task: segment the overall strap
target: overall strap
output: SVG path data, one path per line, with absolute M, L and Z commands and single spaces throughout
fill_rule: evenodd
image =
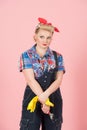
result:
M 58 60 L 56 51 L 51 51 L 53 52 L 56 63 L 57 68 L 58 66 Z

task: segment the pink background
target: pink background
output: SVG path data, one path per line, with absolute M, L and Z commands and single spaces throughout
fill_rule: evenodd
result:
M 65 66 L 66 70 L 61 87 L 63 98 L 64 105 L 63 110 L 64 123 L 63 124 L 62 130 L 87 130 L 87 1 L 85 0 L 43 0 L 45 1 L 37 0 L 0 0 L 0 75 L 0 130 L 19 130 L 19 123 L 21 115 L 21 108 L 22 98 L 25 86 L 25 80 L 23 74 L 18 72 L 18 61 L 21 53 L 32 46 L 34 42 L 33 39 L 34 29 L 38 22 L 37 19 L 39 17 L 43 17 L 47 19 L 60 29 L 60 33 L 55 33 L 51 47 L 57 51 L 62 53 L 64 57 Z

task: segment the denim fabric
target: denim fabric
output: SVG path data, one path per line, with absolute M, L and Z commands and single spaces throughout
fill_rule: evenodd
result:
M 27 110 L 27 106 L 30 101 L 35 95 L 32 91 L 28 85 L 27 85 L 25 90 L 22 104 L 22 114 L 20 124 L 20 130 L 39 130 L 40 128 L 41 123 L 42 125 L 42 130 L 61 130 L 61 125 L 63 121 L 62 114 L 62 97 L 61 95 L 60 88 L 52 94 L 51 94 L 49 98 L 50 98 L 50 101 L 54 103 L 54 107 L 52 108 L 51 106 L 50 111 L 52 115 L 53 116 L 48 115 L 43 113 L 41 109 L 41 105 L 38 101 L 35 111 L 33 113 L 29 113 L 31 112 Z M 46 73 L 38 79 L 36 79 L 37 81 L 41 86 L 44 92 L 47 89 L 51 83 L 55 80 L 55 73 L 56 69 L 52 70 L 50 72 Z

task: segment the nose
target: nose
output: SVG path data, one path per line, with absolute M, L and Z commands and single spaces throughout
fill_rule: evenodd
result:
M 47 43 L 49 41 L 45 38 L 44 37 L 44 42 Z

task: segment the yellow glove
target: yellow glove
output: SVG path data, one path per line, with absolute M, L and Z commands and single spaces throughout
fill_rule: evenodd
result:
M 38 96 L 36 96 L 28 103 L 27 110 L 30 110 L 30 112 L 34 112 L 36 107 L 36 104 L 38 100 Z M 48 98 L 45 103 L 45 104 L 49 106 L 54 107 L 54 104 L 51 102 L 50 102 L 49 98 Z
M 49 106 L 54 107 L 54 104 L 51 102 L 50 102 L 49 98 L 48 98 L 45 103 L 45 104 Z
M 36 96 L 28 103 L 27 110 L 30 110 L 30 112 L 34 112 L 35 108 L 36 108 L 36 104 L 38 100 L 38 96 Z

